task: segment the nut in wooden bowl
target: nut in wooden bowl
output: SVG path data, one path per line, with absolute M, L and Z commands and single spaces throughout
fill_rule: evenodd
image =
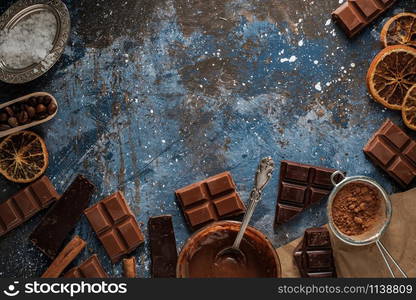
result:
M 46 122 L 52 119 L 57 114 L 58 108 L 58 104 L 55 98 L 51 94 L 44 92 L 38 92 L 29 94 L 5 103 L 0 105 L 0 138 L 29 128 Z

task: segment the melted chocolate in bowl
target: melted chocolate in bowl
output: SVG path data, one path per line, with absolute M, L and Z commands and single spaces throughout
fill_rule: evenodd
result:
M 231 256 L 216 260 L 217 254 L 222 250 L 232 245 L 239 229 L 241 223 L 229 221 L 230 222 L 218 222 L 195 233 L 188 241 L 181 252 L 178 262 L 177 271 L 177 277 L 198 278 L 231 278 L 235 277 L 240 278 L 251 278 L 258 277 L 262 278 L 271 277 L 279 277 L 281 272 L 279 259 L 275 250 L 271 244 L 264 235 L 252 227 L 248 227 L 241 243 L 240 248 L 246 257 L 246 262 L 239 262 Z

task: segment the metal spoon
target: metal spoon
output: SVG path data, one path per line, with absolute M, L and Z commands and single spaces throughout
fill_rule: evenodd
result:
M 253 214 L 255 208 L 257 204 L 261 199 L 262 191 L 269 181 L 271 179 L 275 164 L 271 157 L 266 157 L 261 160 L 255 175 L 255 185 L 253 189 L 250 194 L 249 206 L 244 216 L 242 224 L 233 245 L 222 250 L 216 255 L 216 262 L 219 262 L 225 259 L 233 259 L 240 263 L 246 263 L 246 259 L 245 254 L 241 251 L 239 247 L 249 222 Z

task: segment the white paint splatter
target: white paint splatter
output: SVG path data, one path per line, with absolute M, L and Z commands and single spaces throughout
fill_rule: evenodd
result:
M 317 65 L 318 64 L 318 60 L 314 60 L 314 64 Z
M 314 86 L 316 90 L 321 91 L 322 91 L 321 82 L 317 82 L 319 83 L 315 84 L 315 86 Z
M 329 26 L 331 22 L 331 19 L 328 19 L 325 24 L 325 26 Z
M 289 59 L 290 64 L 291 63 L 296 61 L 297 59 L 297 57 L 292 55 Z
M 303 46 L 304 42 L 305 41 L 301 40 L 298 42 L 298 46 L 301 46 L 299 47 Z
M 356 66 L 355 63 L 352 63 L 349 65 L 353 68 Z

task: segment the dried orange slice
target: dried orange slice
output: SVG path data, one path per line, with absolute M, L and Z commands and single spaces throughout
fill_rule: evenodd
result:
M 44 173 L 48 165 L 48 152 L 44 141 L 41 137 L 34 133 L 29 131 L 20 131 L 5 138 L 0 144 L 0 173 L 8 179 L 8 180 L 19 183 L 26 183 L 34 181 Z
M 414 87 L 411 87 L 406 95 L 403 103 L 402 112 L 402 116 L 403 120 L 407 127 L 408 127 L 413 130 L 416 130 L 416 85 L 412 86 Z
M 408 46 L 397 45 L 387 47 L 377 54 L 370 65 L 366 79 L 369 92 L 374 99 L 386 107 L 392 109 L 401 110 L 404 98 L 407 92 L 416 82 L 416 49 Z
M 401 13 L 389 19 L 383 27 L 380 38 L 382 42 L 385 47 L 393 45 L 406 45 L 416 47 L 416 14 L 412 13 L 404 12 L 406 13 Z

